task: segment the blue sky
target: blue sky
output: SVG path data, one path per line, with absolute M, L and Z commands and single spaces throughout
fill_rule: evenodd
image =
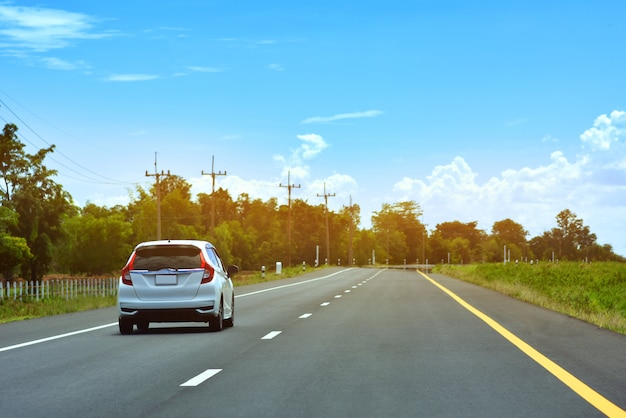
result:
M 14 122 L 30 151 L 55 144 L 57 148 L 48 164 L 59 171 L 58 180 L 80 206 L 88 202 L 104 205 L 126 204 L 135 185 L 149 186 L 157 152 L 158 168 L 179 175 L 192 184 L 194 193 L 211 191 L 211 162 L 215 155 L 215 170 L 229 173 L 217 178 L 217 186 L 227 188 L 235 199 L 243 191 L 254 198 L 287 200 L 287 175 L 296 186 L 291 197 L 321 205 L 324 182 L 332 211 L 348 205 L 351 199 L 362 208 L 362 226 L 371 227 L 370 216 L 383 204 L 412 199 L 421 205 L 429 230 L 444 221 L 476 222 L 489 233 L 494 222 L 510 217 L 536 236 L 556 226 L 555 215 L 569 208 L 597 235 L 599 244 L 611 244 L 616 252 L 626 256 L 626 24 L 625 1 L 431 1 L 391 2 L 369 1 L 131 1 L 0 1 L 0 123 Z

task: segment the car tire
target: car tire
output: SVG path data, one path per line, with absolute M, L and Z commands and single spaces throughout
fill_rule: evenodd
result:
M 209 321 L 209 327 L 210 331 L 217 332 L 221 331 L 223 329 L 224 325 L 224 319 L 223 304 L 220 300 L 220 303 L 217 316 L 213 319 Z
M 119 318 L 118 322 L 119 326 L 119 330 L 121 334 L 126 335 L 131 334 L 133 331 L 133 322 L 126 318 Z
M 230 318 L 224 320 L 223 322 L 225 327 L 232 327 L 234 326 L 235 306 L 235 301 L 234 296 L 233 296 L 231 304 L 231 314 Z

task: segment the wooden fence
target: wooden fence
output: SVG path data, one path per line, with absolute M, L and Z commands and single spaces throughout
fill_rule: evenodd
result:
M 68 300 L 80 297 L 100 297 L 113 296 L 117 295 L 118 285 L 118 279 L 114 278 L 86 278 L 84 279 L 51 279 L 39 281 L 22 281 L 4 282 L 0 281 L 0 300 L 21 300 L 38 301 L 46 299 L 57 298 Z

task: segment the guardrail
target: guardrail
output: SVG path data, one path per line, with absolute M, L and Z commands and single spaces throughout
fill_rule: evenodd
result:
M 59 298 L 67 300 L 82 297 L 100 297 L 113 296 L 117 295 L 118 285 L 118 279 L 114 278 L 85 278 L 83 279 L 50 279 L 38 281 L 28 281 L 18 280 L 10 282 L 4 282 L 0 281 L 0 300 L 22 300 L 36 301 L 53 298 Z

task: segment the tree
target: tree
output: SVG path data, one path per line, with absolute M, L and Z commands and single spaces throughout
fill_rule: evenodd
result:
M 492 235 L 500 248 L 500 253 L 501 255 L 504 244 L 510 252 L 512 260 L 517 260 L 529 255 L 527 249 L 527 244 L 526 237 L 528 233 L 521 225 L 508 218 L 501 221 L 495 222 L 492 228 Z M 497 260 L 503 260 L 500 256 Z
M 451 260 L 458 260 L 458 262 L 468 263 L 477 260 L 482 260 L 483 257 L 481 244 L 485 241 L 486 235 L 484 231 L 477 229 L 477 221 L 465 223 L 459 221 L 445 222 L 437 225 L 433 236 L 437 240 L 431 244 L 431 249 L 437 248 L 435 259 L 447 259 L 447 254 L 442 253 L 446 250 L 450 252 Z M 460 238 L 467 241 L 467 245 L 461 245 L 458 241 L 454 243 L 455 238 Z M 456 255 L 455 251 L 462 251 Z
M 5 280 L 11 280 L 15 271 L 21 264 L 26 262 L 32 258 L 32 254 L 24 238 L 11 236 L 7 232 L 8 227 L 15 227 L 18 222 L 18 218 L 17 213 L 6 207 L 0 206 L 0 272 Z
M 100 275 L 117 271 L 122 267 L 130 254 L 134 245 L 130 240 L 132 233 L 132 224 L 126 220 L 125 208 L 118 206 L 110 209 L 89 203 L 75 216 L 69 217 L 63 225 L 67 233 L 65 238 L 57 253 L 57 260 L 60 268 L 73 274 L 82 273 Z
M 202 222 L 206 230 L 210 232 L 212 212 L 215 209 L 215 226 L 219 225 L 219 223 L 236 219 L 238 214 L 237 211 L 237 205 L 226 190 L 220 187 L 220 188 L 210 195 L 203 193 L 198 194 L 198 200 L 202 217 Z
M 379 254 L 393 264 L 401 264 L 405 260 L 416 260 L 419 256 L 425 230 L 423 225 L 419 222 L 418 217 L 422 215 L 422 211 L 419 205 L 413 201 L 407 202 L 399 202 L 392 204 L 383 204 L 381 211 L 375 212 L 372 218 L 372 225 L 377 241 L 379 247 L 383 249 L 383 254 Z M 377 254 L 378 261 L 381 261 L 381 257 Z
M 250 268 L 249 261 L 244 259 L 242 255 L 251 250 L 248 248 L 253 246 L 238 220 L 233 220 L 220 223 L 215 229 L 215 240 L 218 244 L 218 250 L 222 259 L 225 264 L 235 264 L 243 269 Z
M 361 229 L 356 231 L 353 244 L 354 250 L 354 257 L 357 265 L 365 265 L 373 263 L 378 251 L 375 234 L 369 229 Z
M 508 218 L 501 221 L 498 221 L 493 224 L 492 231 L 492 235 L 502 244 L 515 244 L 521 247 L 526 244 L 526 237 L 529 233 L 521 225 Z
M 63 190 L 62 186 L 53 181 L 52 177 L 56 175 L 56 170 L 50 170 L 44 164 L 45 157 L 54 151 L 55 145 L 40 150 L 34 154 L 24 153 L 24 144 L 20 142 L 17 136 L 17 126 L 8 123 L 0 136 L 0 170 L 4 185 L 1 191 L 2 205 L 13 209 L 19 216 L 18 224 L 9 229 L 10 234 L 25 239 L 33 257 L 21 265 L 22 276 L 31 280 L 38 280 L 47 272 L 52 260 L 53 244 L 57 242 L 64 233 L 61 225 L 63 218 L 76 210 L 72 203 L 71 196 Z
M 585 250 L 590 248 L 596 242 L 596 235 L 591 233 L 589 227 L 583 225 L 583 220 L 577 218 L 575 214 L 568 209 L 566 209 L 558 213 L 556 217 L 558 228 L 552 229 L 552 236 L 558 244 L 558 258 L 563 259 L 574 260 L 579 259 Z
M 248 194 L 241 194 L 237 200 L 236 205 L 236 211 L 239 220 L 247 236 L 249 236 L 254 243 L 254 250 L 247 257 L 242 255 L 245 262 L 239 267 L 246 268 L 259 269 L 263 265 L 267 265 L 271 262 L 276 262 L 277 250 L 281 241 L 280 228 L 280 223 L 278 219 L 278 206 L 276 198 L 270 198 L 266 203 L 259 199 L 250 200 Z
M 313 206 L 301 199 L 294 199 L 292 202 L 292 212 L 291 216 L 292 224 L 292 259 L 296 263 L 300 263 L 303 261 L 310 265 L 315 265 L 316 246 L 320 245 L 320 264 L 323 264 L 323 259 L 326 253 L 325 249 L 326 245 L 325 206 L 321 204 Z M 336 238 L 339 232 L 335 226 L 335 213 L 329 212 L 330 237 L 331 241 L 330 245 L 333 255 L 340 254 L 339 244 Z M 284 232 L 286 238 L 286 222 Z M 331 264 L 331 259 L 327 261 Z
M 131 222 L 133 234 L 131 239 L 133 243 L 137 243 L 146 241 L 155 240 L 157 236 L 156 201 L 148 191 L 144 190 L 141 186 L 137 186 L 135 194 L 131 196 L 131 200 L 128 206 L 127 213 L 127 221 Z
M 0 190 L 0 198 L 4 204 L 11 201 L 12 193 L 18 185 L 21 178 L 28 172 L 28 164 L 24 150 L 24 144 L 19 141 L 17 135 L 17 126 L 13 124 L 6 124 L 3 129 L 2 135 L 0 135 L 0 172 L 4 183 Z

